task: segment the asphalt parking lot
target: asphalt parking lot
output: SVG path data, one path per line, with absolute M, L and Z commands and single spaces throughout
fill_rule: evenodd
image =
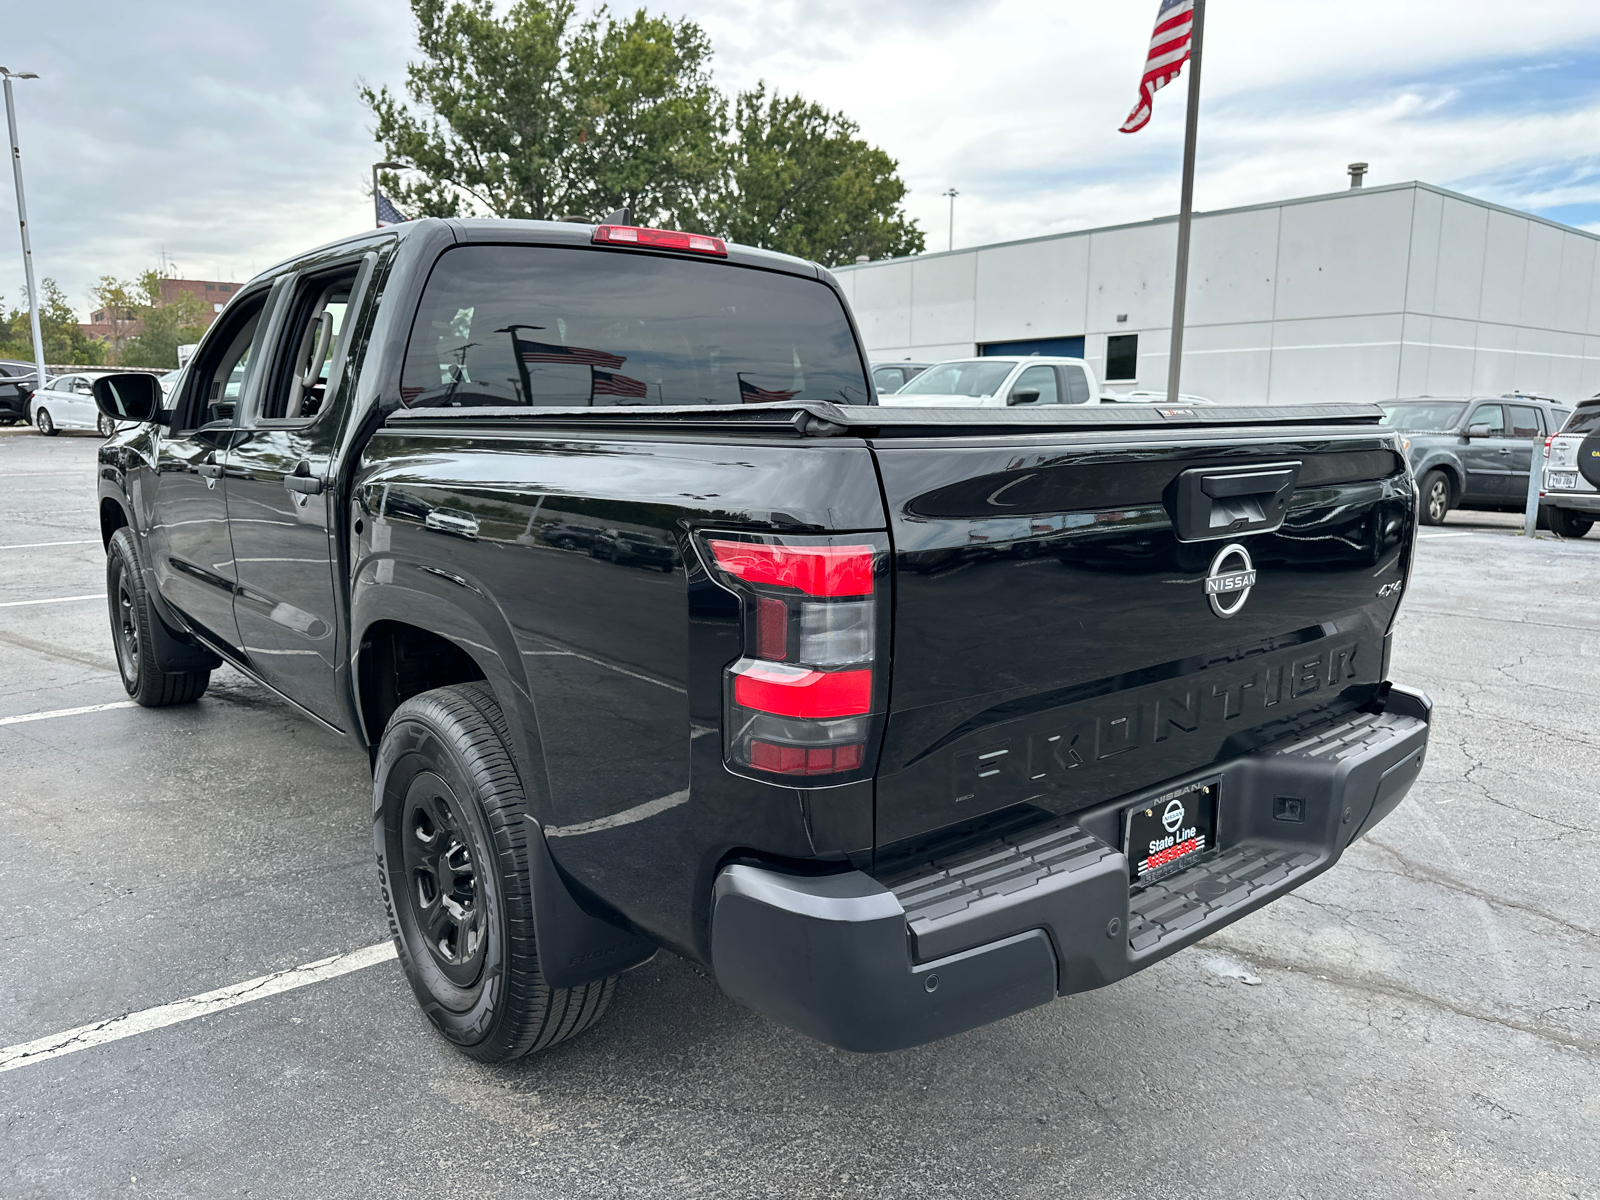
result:
M 626 977 L 600 1026 L 554 1051 L 501 1069 L 481 1066 L 448 1049 L 417 1009 L 385 942 L 369 829 L 370 783 L 365 758 L 229 670 L 197 705 L 151 712 L 124 705 L 106 625 L 94 486 L 95 438 L 0 435 L 0 1123 L 0 1191 L 10 1198 L 103 1196 L 934 1197 L 1600 1197 L 1600 821 L 1595 798 L 1600 746 L 1600 531 L 1579 542 L 1519 538 L 1517 518 L 1458 514 L 1423 537 L 1397 640 L 1394 676 L 1428 690 L 1437 704 L 1431 755 L 1411 798 L 1332 872 L 1186 952 L 1126 981 L 915 1051 L 861 1058 L 814 1044 L 731 1003 L 703 971 L 666 954 Z M 338 955 L 338 975 L 272 995 L 273 984 L 183 1010 L 204 1015 L 49 1057 L 20 1059 L 6 1050 Z

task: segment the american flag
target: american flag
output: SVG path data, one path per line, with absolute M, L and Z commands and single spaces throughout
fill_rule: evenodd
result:
M 741 403 L 779 403 L 788 401 L 799 393 L 795 390 L 785 390 L 765 389 L 746 382 L 741 374 L 738 379 Z
M 613 369 L 618 368 L 626 361 L 626 357 L 595 349 L 548 344 L 516 338 L 516 350 L 522 361 L 528 364 L 567 364 L 586 365 Z
M 593 383 L 592 394 L 635 398 L 646 398 L 647 388 L 644 382 L 627 376 L 595 368 L 592 372 Z
M 377 217 L 379 226 L 389 226 L 407 222 L 411 219 L 401 213 L 387 197 L 378 191 L 376 198 Z
M 1144 127 L 1152 117 L 1154 93 L 1177 77 L 1190 52 L 1194 0 L 1162 0 L 1149 47 L 1144 73 L 1140 82 L 1140 100 L 1119 130 L 1125 133 L 1136 132 Z

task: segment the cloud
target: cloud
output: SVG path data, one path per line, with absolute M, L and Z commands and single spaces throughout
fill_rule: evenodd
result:
M 12 5 L 7 14 L 5 65 L 44 76 L 16 86 L 37 262 L 86 311 L 89 287 L 100 274 L 131 275 L 169 253 L 184 274 L 242 279 L 285 256 L 369 226 L 368 169 L 377 152 L 355 80 L 400 85 L 414 42 L 411 12 L 403 0 L 281 0 L 272 6 L 145 0 L 135 6 L 96 0 L 89 6 Z M 958 187 L 957 245 L 1154 217 L 1175 210 L 1184 100 L 1181 85 L 1159 93 L 1155 121 L 1137 136 L 1115 132 L 1131 106 L 1156 4 L 1084 0 L 807 0 L 653 0 L 649 8 L 699 20 L 714 41 L 718 82 L 731 91 L 762 81 L 847 112 L 898 161 L 911 189 L 908 205 L 936 248 L 944 245 L 947 187 Z M 1600 223 L 1600 9 L 1589 0 L 1522 0 L 1513 10 L 1486 0 L 1349 0 L 1338 8 L 1236 0 L 1209 9 L 1197 204 L 1210 209 L 1341 189 L 1349 160 L 1371 162 L 1370 184 L 1418 178 L 1591 227 Z M 17 299 L 21 273 L 14 239 L 0 242 L 0 294 Z M 12 216 L 9 190 L 0 179 L 0 222 Z

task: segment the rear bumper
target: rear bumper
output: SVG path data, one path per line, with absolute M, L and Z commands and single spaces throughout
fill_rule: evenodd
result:
M 1547 492 L 1542 494 L 1540 502 L 1543 506 L 1590 513 L 1600 514 L 1600 493 L 1556 492 Z
M 717 878 L 713 897 L 712 958 L 719 983 L 730 996 L 770 1018 L 826 1043 L 852 1051 L 879 1052 L 919 1045 L 1123 978 L 1283 895 L 1334 864 L 1346 846 L 1392 812 L 1419 774 L 1426 751 L 1430 703 L 1421 693 L 1395 688 L 1382 715 L 1357 713 L 1292 743 L 1245 756 L 1196 776 L 1065 819 L 1034 826 L 960 854 L 880 881 L 862 872 L 806 878 L 743 864 L 726 867 Z M 1118 847 L 1119 814 L 1129 806 L 1202 779 L 1219 786 L 1217 841 L 1221 849 L 1196 866 L 1136 892 L 1129 892 L 1127 859 Z

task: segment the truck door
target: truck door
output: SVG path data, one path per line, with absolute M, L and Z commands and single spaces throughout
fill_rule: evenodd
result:
M 244 420 L 244 437 L 229 459 L 228 513 L 239 575 L 234 610 L 242 650 L 251 666 L 268 685 L 336 727 L 345 727 L 343 657 L 336 608 L 333 537 L 335 496 L 327 476 L 347 406 L 337 403 L 344 371 L 352 293 L 369 272 L 372 255 L 299 275 L 286 289 L 283 319 L 276 324 L 263 384 Z
M 235 654 L 238 640 L 233 615 L 233 592 L 237 581 L 227 518 L 225 475 L 230 448 L 237 433 L 235 413 L 258 376 L 263 315 L 270 294 L 266 287 L 240 299 L 228 317 L 211 328 L 177 392 L 169 400 L 173 407 L 170 429 L 161 436 L 148 499 L 149 567 L 154 571 L 160 593 L 194 629 Z
M 1477 404 L 1467 421 L 1468 441 L 1461 454 L 1466 474 L 1464 501 L 1498 501 L 1507 495 L 1507 480 L 1511 470 L 1513 442 L 1507 435 L 1504 406 L 1498 403 Z M 1480 436 L 1473 436 L 1471 431 L 1476 428 Z

